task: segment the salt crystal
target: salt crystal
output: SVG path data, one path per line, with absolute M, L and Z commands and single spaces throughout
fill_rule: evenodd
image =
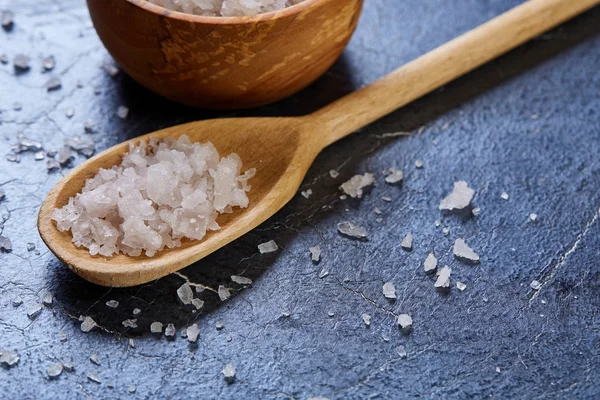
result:
M 173 324 L 168 324 L 166 328 L 165 329 L 165 336 L 173 338 L 174 337 L 176 333 L 176 329 Z
M 382 290 L 384 297 L 388 298 L 389 299 L 396 299 L 396 293 L 394 284 L 390 282 L 386 282 L 383 286 Z
M 95 364 L 97 365 L 101 365 L 101 363 L 99 357 L 97 353 L 91 353 L 89 357 L 90 361 Z
M 45 159 L 45 153 L 42 151 L 35 153 L 34 157 L 36 161 L 40 161 Z
M 250 285 L 252 284 L 252 280 L 246 277 L 239 276 L 235 275 L 232 275 L 231 278 L 232 281 L 238 284 L 243 285 Z
M 536 280 L 534 280 L 530 283 L 530 287 L 534 290 L 540 290 L 542 287 L 542 283 Z
M 286 318 L 290 317 L 291 313 L 288 311 L 284 311 L 283 313 L 282 311 L 282 315 L 285 319 Z
M 83 88 L 84 86 L 83 84 L 79 79 L 76 83 L 76 87 L 79 88 Z
M 380 215 L 382 214 L 382 210 L 376 207 L 374 210 L 375 214 Z
M 107 306 L 111 308 L 117 308 L 119 305 L 119 301 L 115 300 L 110 300 L 105 303 L 106 305 Z
M 501 368 L 500 367 L 496 367 L 495 370 L 498 374 L 499 373 L 501 372 Z
M 435 226 L 438 227 L 441 225 L 441 221 L 440 220 L 436 220 L 434 223 Z
M 328 314 L 329 317 L 334 317 L 335 315 L 336 314 L 332 311 L 329 311 Z
M 90 137 L 82 138 L 79 136 L 74 136 L 65 139 L 64 143 L 72 149 L 82 154 L 87 157 L 93 156 L 95 150 L 95 146 L 94 142 Z
M 508 193 L 504 192 L 503 192 L 500 197 L 505 200 L 508 200 L 509 198 L 509 197 Z
M 64 362 L 63 365 L 63 369 L 68 372 L 72 372 L 74 371 L 74 367 L 72 363 L 73 362 Z
M 55 60 L 54 56 L 50 55 L 43 59 L 42 64 L 45 71 L 49 71 L 54 69 L 56 64 L 56 60 Z
M 92 372 L 88 372 L 87 375 L 87 379 L 95 383 L 100 384 L 101 384 L 101 379 L 99 376 Z
M 319 278 L 324 278 L 329 275 L 329 271 L 325 269 L 322 269 L 320 273 L 319 274 Z
M 392 198 L 388 196 L 382 196 L 381 199 L 386 202 L 391 202 L 392 200 Z
M 52 91 L 60 89 L 62 85 L 61 79 L 57 77 L 51 77 L 46 83 L 46 84 L 47 91 Z
M 481 209 L 478 207 L 474 208 L 473 207 L 472 212 L 473 216 L 479 216 L 481 212 Z
M 18 140 L 16 145 L 11 148 L 15 153 L 19 153 L 27 151 L 32 151 L 36 152 L 41 151 L 43 147 L 41 142 L 23 136 L 23 134 L 18 134 Z
M 347 199 L 347 195 L 343 194 L 339 196 L 340 200 L 345 200 Z
M 127 107 L 123 106 L 119 106 L 116 113 L 118 117 L 122 119 L 126 119 L 129 113 L 129 109 Z
M 388 335 L 384 334 L 382 334 L 382 340 L 387 343 L 388 342 L 390 341 L 390 337 Z
M 461 291 L 464 291 L 466 288 L 466 284 L 462 283 L 464 282 L 457 281 L 456 284 L 457 289 Z
M 64 146 L 57 152 L 57 156 L 56 161 L 61 165 L 65 165 L 69 163 L 73 157 L 72 151 L 71 150 L 68 146 Z M 48 162 L 50 161 L 49 159 Z
M 536 213 L 531 213 L 529 216 L 530 220 L 533 222 L 535 222 L 536 221 L 538 217 Z
M 442 232 L 445 236 L 446 235 L 449 233 L 450 229 L 448 227 L 444 227 L 442 230 Z
M 12 300 L 12 303 L 13 307 L 19 307 L 23 302 L 22 298 L 19 296 L 18 296 Z
M 13 105 L 13 110 L 18 111 L 20 111 L 22 109 L 22 105 L 20 103 L 16 102 Z
M 399 356 L 403 359 L 407 357 L 407 352 L 404 346 L 402 345 L 401 345 L 397 347 L 396 351 Z
M 215 323 L 215 327 L 217 330 L 221 330 L 224 326 L 222 321 L 217 321 L 216 325 Z
M 32 306 L 27 310 L 27 316 L 32 320 L 38 317 L 42 311 L 42 307 L 40 304 L 36 304 Z
M 432 273 L 437 267 L 437 259 L 433 253 L 429 253 L 424 263 L 424 271 L 427 273 Z
M 53 301 L 53 297 L 52 293 L 48 291 L 47 293 L 46 291 L 42 297 L 42 302 L 43 304 L 48 306 L 52 305 Z
M 3 367 L 10 368 L 17 364 L 19 362 L 20 358 L 19 354 L 17 352 L 9 351 L 11 350 L 0 349 L 0 363 Z
M 439 271 L 438 272 L 438 276 L 436 281 L 434 285 L 434 287 L 439 288 L 449 288 L 450 286 L 450 282 L 451 268 L 447 266 L 445 266 Z
M 198 339 L 200 333 L 199 328 L 197 324 L 193 324 L 187 328 L 187 338 L 190 343 L 196 343 Z
M 403 171 L 401 170 L 397 170 L 393 168 L 390 169 L 390 174 L 385 177 L 385 182 L 389 184 L 396 184 L 403 181 Z
M 134 308 L 132 312 L 134 314 L 132 315 L 137 315 L 141 313 L 141 310 L 138 308 Z
M 200 299 L 196 298 L 194 298 L 193 300 L 192 298 L 191 304 L 197 309 L 195 310 L 200 310 L 203 306 L 204 305 L 204 301 Z
M 93 121 L 88 119 L 85 121 L 84 122 L 84 131 L 87 133 L 94 133 L 95 127 L 95 125 Z
M 408 330 L 412 327 L 413 321 L 411 316 L 407 314 L 400 314 L 397 319 L 397 323 L 400 328 L 404 330 Z
M 14 57 L 13 61 L 13 65 L 15 70 L 19 73 L 25 72 L 29 70 L 30 68 L 30 58 L 27 56 L 23 54 L 18 54 Z
M 56 378 L 62 373 L 63 369 L 63 364 L 59 362 L 60 363 L 55 363 L 50 366 L 47 370 L 47 374 L 50 379 L 54 379 Z
M 8 64 L 9 62 L 9 58 L 7 54 L 4 54 L 0 55 L 0 63 L 4 64 Z
M 416 160 L 415 163 L 415 167 L 419 169 L 423 167 L 424 164 L 422 160 Z
M 355 238 L 362 239 L 366 238 L 368 235 L 368 231 L 364 228 L 347 221 L 342 222 L 338 223 L 337 227 L 339 232 L 344 235 Z
M 4 200 L 5 196 L 5 192 L 4 191 L 0 189 L 0 201 Z
M 136 391 L 136 387 L 135 385 L 132 385 L 128 386 L 128 392 L 131 393 L 135 393 Z
M 231 294 L 229 290 L 229 289 L 222 285 L 219 285 L 218 290 L 218 294 L 221 301 L 225 301 L 230 298 Z
M 334 179 L 338 177 L 339 176 L 339 172 L 335 170 L 333 170 L 333 169 L 329 171 L 329 175 Z
M 163 325 L 161 322 L 158 322 L 156 321 L 151 323 L 150 328 L 151 333 L 162 333 Z
M 460 238 L 455 240 L 453 251 L 456 258 L 463 261 L 473 263 L 478 263 L 480 259 L 479 255 L 474 252 L 465 242 L 463 239 Z
M 188 282 L 186 282 L 177 289 L 177 295 L 182 304 L 187 305 L 191 304 L 191 302 L 194 297 L 193 292 Z
M 473 189 L 469 188 L 468 183 L 464 181 L 459 181 L 454 183 L 454 187 L 452 192 L 445 198 L 440 202 L 439 209 L 451 211 L 452 210 L 461 210 L 469 206 L 475 192 Z
M 413 240 L 412 234 L 410 231 L 404 238 L 401 243 L 401 247 L 405 250 L 409 251 L 412 250 Z
M 321 251 L 320 246 L 316 245 L 318 246 L 309 247 L 309 250 L 311 254 L 311 260 L 314 262 L 318 262 L 320 261 Z
M 58 335 L 59 341 L 64 342 L 66 342 L 68 339 L 67 332 L 64 330 L 60 330 Z
M 57 169 L 61 168 L 60 167 L 60 163 L 57 161 L 53 159 L 48 159 L 46 162 L 46 169 L 49 171 Z
M 236 373 L 235 368 L 232 364 L 228 364 L 223 368 L 222 373 L 226 382 L 230 383 L 230 384 L 234 382 Z
M 369 314 L 365 313 L 364 312 L 361 316 L 362 319 L 364 323 L 367 327 L 370 326 L 371 322 L 371 316 Z
M 307 199 L 311 196 L 313 192 L 312 189 L 309 189 L 305 191 L 301 191 L 301 195 Z
M 123 321 L 122 320 L 122 325 L 127 328 L 136 328 L 138 327 L 137 323 L 137 319 L 127 319 Z
M 7 11 L 3 11 L 0 17 L 0 23 L 2 27 L 6 32 L 11 31 L 14 25 L 14 15 L 12 11 L 6 10 Z
M 273 252 L 278 250 L 278 246 L 274 240 L 270 240 L 270 241 L 263 243 L 259 244 L 258 247 L 259 252 L 262 254 Z
M 112 77 L 114 77 L 118 74 L 119 70 L 113 63 L 107 60 L 103 63 L 103 67 L 106 72 Z
M 0 235 L 0 251 L 5 252 L 11 252 L 12 250 L 12 244 L 11 240 L 7 237 Z
M 74 109 L 70 107 L 66 110 L 65 115 L 68 118 L 72 118 L 74 115 Z
M 353 198 L 361 198 L 363 194 L 363 189 L 364 189 L 372 185 L 375 181 L 374 175 L 370 173 L 366 173 L 363 175 L 356 175 L 341 185 L 340 188 L 342 191 Z

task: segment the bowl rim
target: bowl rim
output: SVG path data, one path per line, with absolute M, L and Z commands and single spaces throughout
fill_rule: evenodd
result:
M 320 3 L 324 3 L 328 0 L 306 0 L 294 5 L 283 9 L 255 15 L 251 16 L 204 16 L 169 10 L 163 7 L 150 2 L 146 0 L 124 0 L 132 5 L 140 8 L 144 10 L 163 17 L 187 22 L 208 24 L 221 25 L 253 24 L 264 21 L 274 20 L 296 14 L 315 7 Z

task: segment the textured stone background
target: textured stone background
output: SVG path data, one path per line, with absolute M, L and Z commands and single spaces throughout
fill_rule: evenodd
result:
M 60 147 L 65 137 L 83 134 L 83 122 L 89 118 L 96 122 L 98 152 L 120 141 L 175 124 L 221 115 L 299 115 L 316 109 L 519 3 L 515 0 L 367 0 L 357 33 L 337 65 L 310 88 L 278 104 L 252 111 L 217 113 L 184 108 L 148 93 L 122 73 L 113 79 L 100 68 L 108 56 L 91 26 L 83 0 L 0 0 L 0 8 L 16 12 L 13 32 L 0 31 L 0 54 L 26 53 L 33 58 L 31 71 L 16 77 L 11 64 L 0 66 L 0 188 L 7 193 L 0 210 L 4 223 L 2 234 L 13 239 L 13 252 L 0 254 L 0 347 L 18 351 L 22 359 L 13 369 L 0 369 L 0 398 L 224 398 L 305 399 L 312 396 L 343 398 L 599 398 L 600 220 L 600 123 L 600 8 L 592 11 L 330 147 L 317 160 L 301 188 L 314 190 L 309 200 L 299 196 L 259 228 L 181 273 L 214 289 L 235 273 L 251 277 L 256 283 L 222 305 L 215 294 L 205 290 L 206 309 L 200 315 L 178 304 L 175 291 L 185 280 L 176 274 L 135 288 L 113 290 L 89 284 L 68 271 L 43 245 L 36 230 L 36 214 L 43 197 L 67 170 L 47 174 L 44 163 L 25 153 L 18 165 L 4 159 L 19 131 L 49 147 Z M 482 209 L 478 218 L 440 214 L 436 205 L 458 179 L 465 179 L 477 192 L 473 204 Z M 467 290 L 443 295 L 433 289 L 434 278 L 422 273 L 422 263 L 430 250 L 453 269 L 453 278 L 467 283 Z M 361 202 L 339 201 L 338 185 L 355 173 L 376 172 L 379 182 Z M 170 341 L 150 335 L 149 323 L 156 320 L 177 325 L 178 331 L 196 320 L 201 330 L 198 347 L 190 347 L 185 339 Z M 461 236 L 483 257 L 478 267 L 462 264 L 452 258 L 451 245 Z M 336 224 L 346 219 L 369 228 L 369 241 L 357 242 L 337 235 Z M 56 301 L 31 322 L 25 312 L 46 289 L 53 292 Z M 57 360 L 74 362 L 75 371 L 50 382 L 45 370 Z M 405 183 L 399 188 L 383 184 L 382 170 L 392 166 L 405 169 Z M 414 319 L 414 332 L 404 337 L 395 326 L 394 315 L 408 311 Z M 86 335 L 79 330 L 78 315 L 91 315 L 102 327 Z M 258 255 L 256 244 L 274 238 L 282 249 L 276 253 Z M 237 382 L 228 386 L 219 372 L 229 361 L 237 367 Z M 399 295 L 394 303 L 382 298 L 382 282 L 394 281 Z M 137 306 L 141 311 L 138 329 L 125 329 L 121 324 Z M 41 74 L 41 56 L 54 54 L 58 64 L 52 73 Z M 48 94 L 43 85 L 52 74 L 61 76 L 63 88 Z M 319 243 L 324 252 L 320 265 L 311 264 L 308 247 Z M 414 236 L 414 251 L 400 249 L 401 238 L 410 230 Z M 131 109 L 129 119 L 121 120 L 114 113 L 122 103 Z M 382 133 L 412 131 L 412 137 L 384 138 Z M 363 311 L 374 316 L 369 329 L 360 321 Z M 534 278 L 544 283 L 537 295 L 528 286 Z M 112 298 L 122 302 L 116 311 L 103 305 Z M 91 352 L 100 354 L 100 367 L 88 361 Z M 103 379 L 100 385 L 86 379 L 88 371 Z M 402 360 L 395 351 L 404 344 L 409 356 Z M 25 303 L 16 309 L 10 301 L 20 295 Z M 383 222 L 377 223 L 374 207 L 383 209 Z M 68 107 L 76 109 L 72 120 L 64 116 Z M 329 178 L 329 169 L 339 169 L 338 179 Z M 39 254 L 26 248 L 29 241 L 36 244 Z M 416 159 L 424 160 L 424 169 L 413 167 Z M 535 224 L 528 220 L 532 211 L 540 217 Z M 330 275 L 320 280 L 320 269 L 330 270 Z M 22 103 L 22 111 L 13 111 L 14 101 Z M 499 197 L 505 190 L 511 196 L 507 202 Z M 214 327 L 218 320 L 226 326 L 219 332 Z M 130 385 L 138 386 L 135 394 L 127 393 Z M 135 348 L 130 347 L 127 338 L 135 338 Z M 380 200 L 391 195 L 391 204 Z

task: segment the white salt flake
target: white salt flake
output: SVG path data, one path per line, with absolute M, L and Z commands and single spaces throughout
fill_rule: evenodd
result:
M 119 306 L 119 302 L 116 300 L 110 300 L 105 303 L 106 305 L 107 306 L 111 308 L 117 308 Z
M 376 207 L 375 209 L 374 207 L 374 210 L 375 214 L 380 215 L 382 214 L 382 210 Z
M 349 180 L 343 183 L 340 188 L 344 193 L 354 198 L 361 198 L 364 192 L 363 188 L 364 189 L 372 185 L 375 181 L 374 175 L 370 173 L 366 173 L 363 175 L 355 175 Z
M 404 346 L 402 345 L 401 345 L 397 347 L 396 351 L 399 356 L 403 359 L 407 357 L 407 352 Z
M 15 351 L 12 351 L 4 349 L 0 349 L 0 363 L 3 367 L 10 368 L 14 366 L 19 362 L 20 358 L 19 354 Z
M 381 199 L 386 202 L 391 202 L 392 200 L 392 198 L 388 196 L 382 196 Z
M 195 310 L 200 310 L 204 305 L 204 301 L 200 299 L 196 298 L 192 299 L 191 304 L 197 309 Z
M 445 198 L 440 202 L 439 209 L 442 210 L 446 210 L 450 211 L 455 210 L 460 210 L 464 209 L 469 206 L 475 192 L 473 189 L 469 188 L 468 183 L 464 181 L 459 181 L 454 183 L 454 187 L 452 192 Z
M 59 376 L 60 376 L 63 370 L 63 364 L 59 362 L 53 364 L 49 366 L 47 370 L 47 374 L 50 379 L 55 379 Z
M 135 385 L 132 385 L 128 386 L 128 392 L 131 393 L 135 393 L 137 388 L 136 387 Z
M 465 290 L 467 286 L 463 282 L 457 281 L 456 284 L 457 289 L 461 291 L 464 291 Z
M 229 289 L 222 285 L 219 285 L 218 290 L 218 295 L 221 301 L 225 301 L 229 299 L 231 295 Z
M 401 247 L 405 250 L 409 251 L 412 250 L 413 242 L 413 237 L 411 232 L 409 232 L 403 239 L 401 243 Z
M 370 326 L 371 322 L 371 318 L 372 318 L 369 314 L 365 313 L 364 312 L 361 316 L 362 319 L 364 323 L 367 327 Z
M 68 339 L 67 332 L 63 329 L 64 330 L 60 330 L 58 334 L 58 337 L 61 342 L 66 342 Z
M 473 263 L 478 263 L 480 259 L 479 255 L 474 252 L 465 242 L 463 238 L 460 238 L 455 240 L 453 251 L 456 258 L 463 261 Z
M 344 235 L 355 238 L 362 239 L 366 238 L 369 235 L 366 229 L 360 226 L 347 221 L 343 222 L 339 222 L 337 226 L 339 232 Z
M 199 333 L 200 333 L 198 325 L 195 323 L 193 324 L 187 328 L 187 338 L 190 343 L 196 343 L 199 337 Z
M 44 293 L 44 294 L 42 297 L 42 302 L 44 305 L 51 306 L 53 303 L 53 296 L 51 292 L 48 291 Z
M 128 343 L 130 347 L 135 348 L 136 346 L 135 340 L 133 338 L 129 338 Z
M 73 108 L 70 107 L 66 110 L 65 115 L 67 118 L 71 118 L 73 117 L 75 112 Z
M 400 314 L 397 319 L 397 323 L 400 328 L 404 330 L 410 329 L 412 327 L 413 323 L 412 317 L 408 314 Z
M 478 207 L 474 208 L 473 207 L 472 212 L 473 216 L 479 216 L 481 212 L 481 209 Z
M 313 192 L 312 189 L 309 189 L 305 191 L 301 191 L 301 195 L 307 199 L 311 196 Z
M 246 277 L 234 275 L 232 275 L 231 278 L 232 281 L 238 284 L 243 285 L 252 285 L 252 280 Z
M 89 380 L 95 383 L 100 384 L 101 384 L 101 378 L 96 374 L 92 372 L 88 372 L 87 375 L 88 380 Z
M 89 357 L 90 361 L 95 364 L 97 365 L 101 365 L 101 363 L 99 357 L 97 353 L 91 353 Z
M 235 368 L 232 364 L 226 364 L 222 371 L 225 380 L 229 383 L 233 383 L 234 382 L 236 373 Z
M 397 170 L 393 168 L 392 168 L 388 171 L 390 172 L 385 178 L 385 182 L 389 184 L 395 184 L 399 183 L 403 181 L 403 171 L 401 170 Z
M 163 324 L 160 322 L 156 321 L 151 323 L 150 328 L 151 333 L 162 333 L 163 328 Z
M 12 303 L 13 307 L 18 307 L 23 304 L 23 301 L 21 297 L 19 296 L 18 296 L 12 300 Z
M 542 287 L 542 283 L 536 280 L 533 280 L 530 284 L 530 286 L 532 289 L 537 291 L 541 289 Z
M 382 290 L 384 297 L 388 298 L 389 299 L 396 299 L 396 292 L 394 284 L 390 282 L 386 282 L 383 286 Z
M 437 259 L 433 253 L 429 253 L 424 263 L 424 271 L 427 273 L 431 273 L 436 270 L 437 266 Z
M 440 270 L 438 272 L 438 276 L 436 281 L 434 285 L 435 288 L 439 288 L 443 289 L 451 287 L 450 286 L 450 282 L 451 268 L 447 266 L 445 266 Z
M 536 213 L 531 213 L 529 216 L 530 220 L 533 222 L 535 222 L 537 220 L 538 216 Z
M 138 308 L 134 308 L 132 312 L 133 315 L 137 315 L 141 313 L 141 310 Z
M 224 325 L 222 321 L 217 321 L 215 325 L 215 327 L 218 331 L 219 330 L 223 329 Z
M 32 320 L 38 317 L 42 311 L 42 307 L 40 304 L 36 304 L 32 306 L 27 310 L 27 316 Z
M 442 232 L 445 236 L 446 235 L 449 233 L 450 229 L 448 227 L 444 227 L 442 230 Z
M 415 163 L 415 167 L 419 169 L 423 168 L 423 166 L 424 164 L 422 160 L 416 160 Z
M 325 269 L 322 269 L 320 273 L 319 274 L 319 278 L 324 278 L 329 275 L 329 271 Z
M 262 254 L 273 252 L 278 250 L 278 246 L 274 240 L 270 240 L 270 241 L 263 243 L 259 244 L 258 247 L 259 252 Z
M 137 323 L 137 319 L 127 319 L 123 321 L 122 320 L 122 325 L 127 328 L 136 328 L 138 327 Z
M 64 362 L 63 365 L 63 369 L 68 372 L 72 372 L 74 371 L 74 367 L 72 362 Z
M 333 170 L 333 169 L 329 171 L 329 175 L 334 179 L 338 177 L 339 176 L 339 172 L 337 170 Z
M 173 338 L 174 337 L 176 333 L 176 329 L 174 325 L 169 323 L 165 329 L 165 336 Z
M 129 113 L 129 108 L 128 108 L 124 106 L 119 106 L 116 113 L 118 117 L 122 119 L 126 119 Z
M 503 192 L 500 197 L 505 200 L 508 200 L 509 198 L 509 194 L 505 192 Z
M 178 297 L 182 304 L 187 305 L 191 304 L 191 302 L 194 297 L 193 292 L 188 282 L 186 282 L 177 289 L 177 293 Z
M 309 250 L 311 254 L 311 260 L 314 262 L 319 262 L 321 255 L 321 251 L 320 246 L 316 245 L 317 246 L 309 247 Z

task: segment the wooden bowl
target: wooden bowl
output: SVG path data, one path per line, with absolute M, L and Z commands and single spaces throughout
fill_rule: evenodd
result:
M 307 0 L 297 5 L 282 10 L 249 17 L 205 17 L 170 11 L 143 0 L 86 0 L 96 30 L 105 46 L 124 71 L 149 90 L 175 101 L 197 107 L 216 109 L 248 108 L 275 102 L 304 88 L 324 73 L 339 57 L 355 30 L 364 0 Z

